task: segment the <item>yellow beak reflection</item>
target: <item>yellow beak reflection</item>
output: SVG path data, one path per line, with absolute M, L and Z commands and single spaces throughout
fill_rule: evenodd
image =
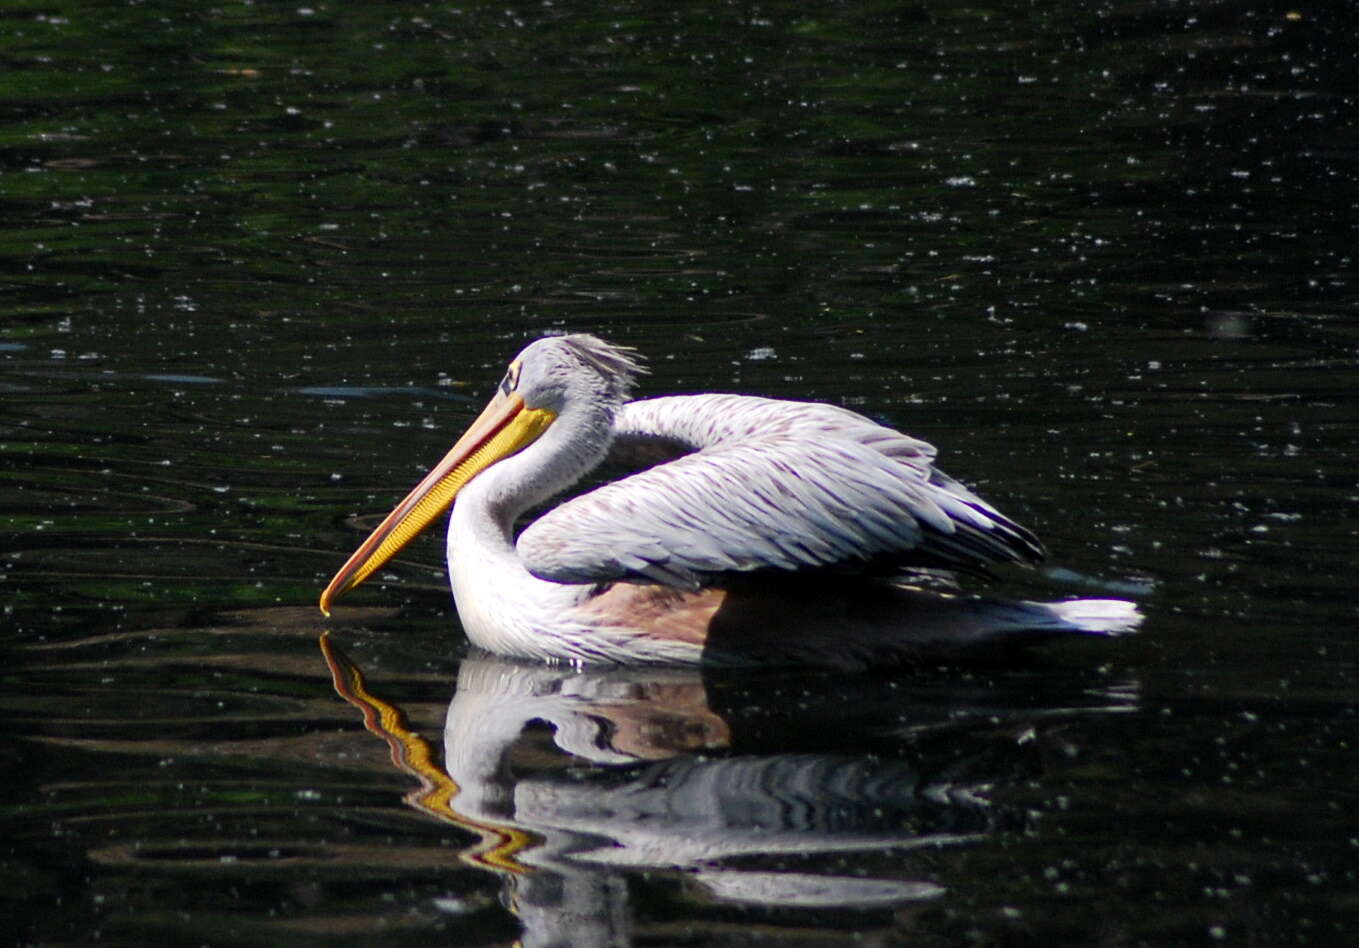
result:
M 459 490 L 477 474 L 497 461 L 514 454 L 538 438 L 557 416 L 551 410 L 527 408 L 518 392 L 497 395 L 448 453 L 394 509 L 342 566 L 323 592 L 319 603 L 321 611 L 328 617 L 332 601 L 360 584 L 449 508 Z

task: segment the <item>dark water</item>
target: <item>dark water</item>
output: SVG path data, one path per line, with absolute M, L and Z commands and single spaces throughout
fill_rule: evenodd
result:
M 1359 167 L 1352 19 L 1346 4 L 742 5 L 330 5 L 153 3 L 7 4 L 0 16 L 0 570 L 4 791 L 0 883 L 5 943 L 482 943 L 1351 944 L 1359 927 L 1359 645 L 1359 313 Z M 1137 638 L 1052 648 L 1022 668 L 931 669 L 895 675 L 618 673 L 577 675 L 469 659 L 446 595 L 439 539 L 426 540 L 326 626 L 314 598 L 363 531 L 443 452 L 525 340 L 561 328 L 598 332 L 650 356 L 646 393 L 722 390 L 825 399 L 868 413 L 939 444 L 944 466 L 1041 534 L 1069 579 L 1007 577 L 1007 595 L 1133 590 L 1149 618 Z

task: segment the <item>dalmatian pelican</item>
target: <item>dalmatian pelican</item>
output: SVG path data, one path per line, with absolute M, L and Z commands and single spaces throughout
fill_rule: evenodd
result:
M 1004 601 L 924 588 L 910 578 L 941 571 L 988 574 L 994 564 L 1037 564 L 1044 550 L 1034 535 L 933 466 L 934 447 L 834 405 L 718 393 L 628 400 L 641 366 L 634 351 L 579 333 L 538 339 L 513 359 L 492 401 L 450 451 L 381 523 L 333 577 L 319 600 L 323 614 L 452 506 L 447 535 L 448 574 L 460 621 L 471 644 L 508 657 L 566 663 L 799 664 L 855 668 L 988 653 L 1066 633 L 1110 635 L 1131 631 L 1141 619 L 1134 603 L 1110 599 L 1079 599 L 1055 603 Z M 514 535 L 520 515 L 579 481 L 612 456 L 641 459 L 642 469 L 562 503 Z

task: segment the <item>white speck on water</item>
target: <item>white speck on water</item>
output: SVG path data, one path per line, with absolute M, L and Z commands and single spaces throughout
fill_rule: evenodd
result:
M 432 900 L 433 906 L 440 911 L 452 915 L 465 915 L 474 910 L 474 906 L 466 900 L 449 896 L 451 897 L 436 898 Z

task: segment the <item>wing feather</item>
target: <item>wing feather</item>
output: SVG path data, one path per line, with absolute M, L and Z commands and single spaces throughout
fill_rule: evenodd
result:
M 822 404 L 787 402 L 733 395 L 663 397 L 624 405 L 616 425 L 619 444 L 656 456 L 655 445 L 696 452 L 603 486 L 560 505 L 524 530 L 518 541 L 519 557 L 536 576 L 561 583 L 586 583 L 643 577 L 672 586 L 698 586 L 706 574 L 773 568 L 784 570 L 888 560 L 967 569 L 1003 561 L 1037 561 L 1042 550 L 1030 532 L 1008 520 L 971 492 L 932 467 L 934 447 L 846 410 Z

